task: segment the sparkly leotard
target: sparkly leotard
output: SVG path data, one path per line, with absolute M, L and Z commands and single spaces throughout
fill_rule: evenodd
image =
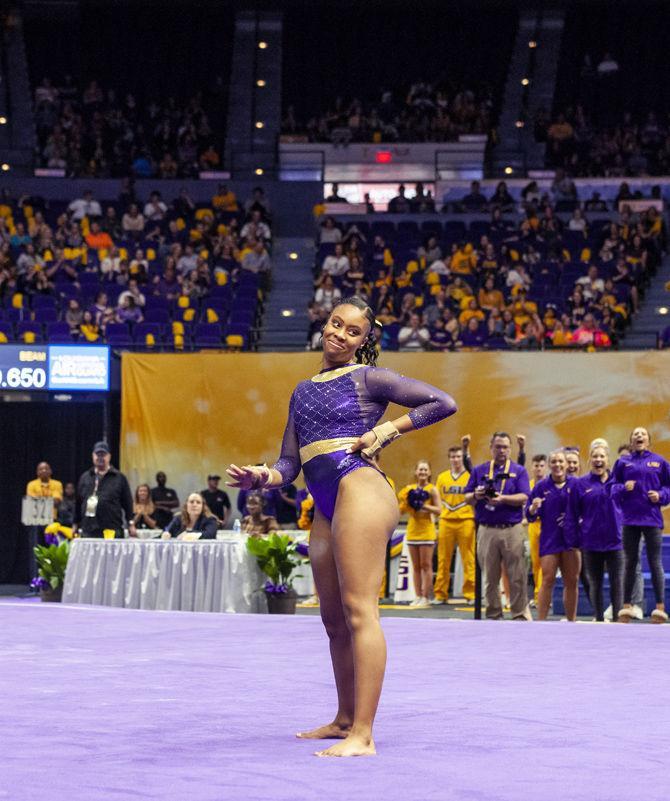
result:
M 333 518 L 339 483 L 346 474 L 363 467 L 374 467 L 358 453 L 348 454 L 345 450 L 361 436 L 372 429 L 383 415 L 390 401 L 412 409 L 409 414 L 415 428 L 421 428 L 443 419 L 457 410 L 452 398 L 442 391 L 425 383 L 398 375 L 390 370 L 356 364 L 325 370 L 312 378 L 298 384 L 290 400 L 288 420 L 283 439 L 281 455 L 274 467 L 281 475 L 285 484 L 294 481 L 302 467 L 306 483 L 320 512 L 329 519 Z

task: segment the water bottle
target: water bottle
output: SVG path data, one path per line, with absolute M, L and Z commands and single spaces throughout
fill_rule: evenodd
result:
M 233 525 L 232 529 L 235 535 L 239 537 L 241 530 L 241 524 L 240 520 L 236 518 L 233 523 Z

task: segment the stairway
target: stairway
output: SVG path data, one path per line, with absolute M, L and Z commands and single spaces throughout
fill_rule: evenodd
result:
M 315 251 L 313 238 L 297 237 L 279 237 L 273 242 L 273 276 L 272 285 L 260 330 L 258 350 L 262 352 L 305 350 L 308 328 L 307 306 L 314 293 L 312 269 Z M 298 259 L 290 259 L 290 253 L 298 253 Z M 286 311 L 292 312 L 291 316 L 285 316 Z
M 665 289 L 665 285 L 670 279 L 670 256 L 664 256 L 660 266 L 650 285 L 640 306 L 640 310 L 635 317 L 622 342 L 623 348 L 628 349 L 639 349 L 656 348 L 657 334 L 670 324 L 670 315 L 657 312 L 659 308 L 670 309 L 670 293 Z

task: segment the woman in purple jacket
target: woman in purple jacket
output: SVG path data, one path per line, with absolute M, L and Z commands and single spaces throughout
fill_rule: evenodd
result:
M 339 743 L 318 752 L 318 756 L 351 756 L 375 754 L 372 727 L 382 686 L 386 657 L 385 642 L 379 621 L 378 595 L 384 571 L 387 543 L 398 522 L 398 507 L 393 489 L 372 460 L 383 448 L 401 435 L 444 419 L 456 411 L 454 400 L 440 389 L 376 367 L 375 320 L 371 308 L 357 296 L 334 305 L 323 331 L 323 369 L 316 375 L 298 384 L 291 398 L 280 458 L 273 466 L 229 466 L 230 485 L 243 489 L 284 486 L 294 481 L 301 469 L 316 504 L 310 539 L 310 559 L 321 606 L 321 614 L 329 639 L 339 707 L 332 722 L 297 736 L 312 739 L 342 739 Z M 411 409 L 388 423 L 378 424 L 390 401 Z
M 665 623 L 668 618 L 665 608 L 665 578 L 662 559 L 663 520 L 661 507 L 670 503 L 670 465 L 663 457 L 649 450 L 650 438 L 648 430 L 637 426 L 630 435 L 631 453 L 620 457 L 614 468 L 614 481 L 623 486 L 620 501 L 623 517 L 623 543 L 625 558 L 624 593 L 624 603 L 619 615 L 620 622 L 631 622 L 631 600 L 639 554 L 640 538 L 644 537 L 656 603 L 656 608 L 650 616 L 653 623 Z
M 570 540 L 579 542 L 588 574 L 590 590 L 590 599 L 597 621 L 604 622 L 603 582 L 605 567 L 609 577 L 613 619 L 617 619 L 623 600 L 623 579 L 622 516 L 617 500 L 622 488 L 612 482 L 609 470 L 609 449 L 604 440 L 595 440 L 590 449 L 590 472 L 584 476 L 573 480 L 568 490 L 569 499 L 565 525 L 566 535 Z
M 549 457 L 550 475 L 536 484 L 531 492 L 526 510 L 526 516 L 529 522 L 533 522 L 539 518 L 542 524 L 539 545 L 542 581 L 538 597 L 538 620 L 546 620 L 551 602 L 557 571 L 560 566 L 564 585 L 563 596 L 566 617 L 571 621 L 576 621 L 578 594 L 578 584 L 581 562 L 581 557 L 577 540 L 568 539 L 564 525 L 568 499 L 568 491 L 575 479 L 567 475 L 567 462 L 565 453 L 562 449 L 551 452 Z

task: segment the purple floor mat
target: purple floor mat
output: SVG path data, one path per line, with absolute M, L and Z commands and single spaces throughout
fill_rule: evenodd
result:
M 396 619 L 383 621 L 389 645 L 389 668 L 376 728 L 378 758 L 328 761 L 311 756 L 318 743 L 294 740 L 294 731 L 328 721 L 334 710 L 334 695 L 325 639 L 318 618 L 146 612 L 17 602 L 0 604 L 0 799 L 66 801 L 157 799 L 172 801 L 319 801 L 330 799 L 373 801 L 559 801 L 666 801 L 670 794 L 670 776 L 666 763 L 670 740 L 670 687 L 665 674 L 670 654 L 670 626 L 536 624 Z

